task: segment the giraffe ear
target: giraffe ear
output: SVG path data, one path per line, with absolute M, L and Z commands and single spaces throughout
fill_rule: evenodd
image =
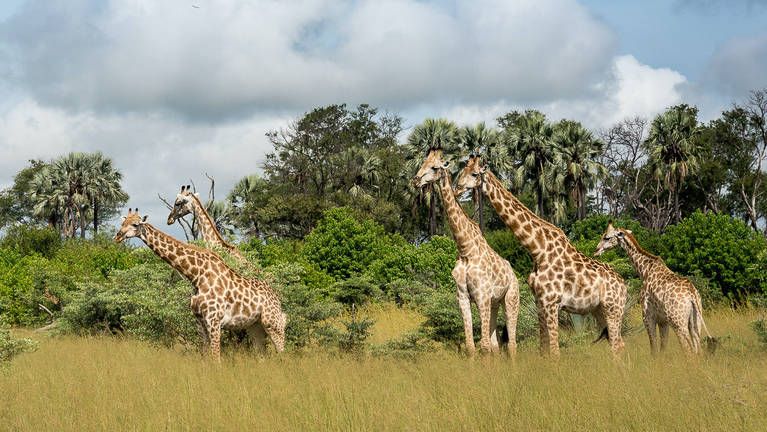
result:
M 480 173 L 484 174 L 485 173 L 487 169 L 487 165 L 485 165 L 480 168 Z
M 625 235 L 624 231 L 619 231 L 617 235 L 618 238 L 622 238 L 626 236 Z
M 625 231 L 629 234 L 632 234 L 632 231 L 631 230 L 627 230 Z
M 449 167 L 450 163 L 450 161 L 446 161 L 444 162 L 442 167 L 445 169 L 447 169 Z
M 195 196 L 199 198 L 199 193 L 194 193 Z

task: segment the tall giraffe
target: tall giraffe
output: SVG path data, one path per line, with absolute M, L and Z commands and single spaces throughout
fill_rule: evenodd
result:
M 463 320 L 467 353 L 472 357 L 475 351 L 470 302 L 474 301 L 478 308 L 481 321 L 481 335 L 480 348 L 483 353 L 498 352 L 499 348 L 496 326 L 497 313 L 499 306 L 503 301 L 509 338 L 508 351 L 513 356 L 516 351 L 516 326 L 519 307 L 519 291 L 517 278 L 509 262 L 500 257 L 488 244 L 477 225 L 465 212 L 455 198 L 450 176 L 447 170 L 449 163 L 441 160 L 441 150 L 430 149 L 421 167 L 413 180 L 413 185 L 420 188 L 427 184 L 438 181 L 448 220 L 458 249 L 457 259 L 452 275 L 456 284 L 456 296 Z
M 279 352 L 283 351 L 286 317 L 281 308 L 280 300 L 268 283 L 240 275 L 227 266 L 223 259 L 211 251 L 181 242 L 157 229 L 146 221 L 147 217 L 139 218 L 138 209 L 132 213 L 130 208 L 121 228 L 113 240 L 118 243 L 127 238 L 138 237 L 159 256 L 188 279 L 196 290 L 190 301 L 191 309 L 198 323 L 198 330 L 205 349 L 209 347 L 211 352 L 220 362 L 220 337 L 222 329 L 246 329 L 256 349 L 261 350 L 265 349 L 265 335 L 269 336 Z
M 194 215 L 199 225 L 202 238 L 209 247 L 219 247 L 227 251 L 242 263 L 250 264 L 237 247 L 225 241 L 216 227 L 212 218 L 200 201 L 198 195 L 190 192 L 190 185 L 182 186 L 181 191 L 177 196 L 173 207 L 168 217 L 167 224 L 172 225 L 177 220 L 191 213 Z
M 607 336 L 612 352 L 617 354 L 623 351 L 624 345 L 621 334 L 622 319 L 626 300 L 626 286 L 621 276 L 608 265 L 588 257 L 575 248 L 560 229 L 537 216 L 524 206 L 517 198 L 504 188 L 500 182 L 480 161 L 480 157 L 470 157 L 457 182 L 458 192 L 480 187 L 501 218 L 533 258 L 534 268 L 527 280 L 536 301 L 539 324 L 541 354 L 559 357 L 559 342 L 558 313 L 560 309 L 577 314 L 593 314 L 601 328 L 600 337 Z
M 700 353 L 701 325 L 705 330 L 710 342 L 709 347 L 712 351 L 714 338 L 710 335 L 703 319 L 701 298 L 696 288 L 688 279 L 672 272 L 665 264 L 661 258 L 643 250 L 629 230 L 614 227 L 610 222 L 598 245 L 594 255 L 598 256 L 617 246 L 621 246 L 626 252 L 632 264 L 643 283 L 639 298 L 642 309 L 644 326 L 647 330 L 652 354 L 657 353 L 656 336 L 656 324 L 660 329 L 660 349 L 664 350 L 667 344 L 669 325 L 673 328 L 683 349 L 689 352 Z

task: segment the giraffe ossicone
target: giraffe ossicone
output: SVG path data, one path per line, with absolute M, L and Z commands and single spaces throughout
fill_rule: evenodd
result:
M 558 317 L 560 309 L 576 314 L 593 314 L 602 330 L 599 339 L 606 335 L 613 353 L 621 353 L 625 347 L 620 333 L 626 299 L 626 286 L 623 278 L 608 265 L 588 257 L 575 248 L 560 229 L 537 216 L 503 186 L 490 170 L 481 163 L 480 157 L 469 158 L 457 182 L 458 193 L 470 189 L 480 188 L 503 221 L 533 258 L 534 268 L 527 280 L 536 302 L 539 326 L 541 354 L 559 356 L 559 334 Z
M 256 349 L 262 351 L 265 347 L 265 338 L 268 334 L 278 352 L 284 351 L 286 315 L 282 312 L 280 300 L 275 292 L 266 282 L 243 276 L 231 269 L 220 256 L 209 250 L 181 242 L 159 230 L 146 221 L 147 217 L 139 218 L 138 209 L 134 212 L 130 209 L 121 226 L 113 241 L 120 243 L 127 238 L 138 237 L 161 258 L 178 271 L 191 282 L 195 289 L 190 301 L 190 306 L 198 325 L 198 332 L 203 343 L 204 352 L 208 347 L 211 354 L 220 361 L 220 339 L 222 329 L 246 329 Z
M 639 302 L 642 309 L 644 327 L 647 331 L 652 354 L 657 353 L 656 327 L 660 329 L 660 350 L 666 350 L 669 326 L 673 329 L 683 349 L 693 353 L 701 353 L 701 327 L 706 331 L 709 351 L 713 351 L 718 341 L 710 335 L 703 319 L 701 298 L 697 290 L 689 280 L 671 271 L 660 258 L 642 249 L 630 230 L 614 227 L 611 220 L 595 251 L 595 256 L 599 256 L 609 250 L 619 246 L 626 252 L 632 265 L 643 282 L 639 297 Z
M 498 255 L 489 245 L 482 234 L 479 227 L 465 212 L 456 200 L 448 171 L 449 162 L 441 159 L 442 151 L 438 149 L 429 149 L 427 156 L 412 182 L 413 186 L 420 188 L 427 184 L 438 182 L 445 208 L 446 215 L 457 246 L 457 260 L 452 273 L 456 286 L 456 297 L 463 319 L 466 351 L 470 356 L 475 352 L 470 302 L 474 301 L 479 311 L 481 326 L 480 348 L 483 353 L 500 351 L 496 326 L 496 320 L 499 306 L 503 305 L 506 317 L 506 323 L 509 340 L 508 350 L 511 355 L 516 354 L 516 326 L 519 307 L 519 290 L 517 278 L 509 262 Z

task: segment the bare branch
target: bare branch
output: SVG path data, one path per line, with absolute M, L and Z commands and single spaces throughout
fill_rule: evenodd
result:
M 212 202 L 216 201 L 215 200 L 215 189 L 214 191 L 215 185 L 215 180 L 205 172 L 205 176 L 210 180 L 211 184 L 209 192 L 209 200 Z

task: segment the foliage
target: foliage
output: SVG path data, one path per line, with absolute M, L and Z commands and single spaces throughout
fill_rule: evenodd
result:
M 22 255 L 27 255 L 36 254 L 49 259 L 53 257 L 57 250 L 61 245 L 61 239 L 58 233 L 49 228 L 40 228 L 33 225 L 23 224 L 21 225 L 14 225 L 7 230 L 5 236 L 0 243 L 0 248 L 12 248 Z
M 340 350 L 347 353 L 361 353 L 366 346 L 366 340 L 371 336 L 371 328 L 376 321 L 368 317 L 360 318 L 357 317 L 356 310 L 352 308 L 350 319 L 342 321 L 346 331 L 339 333 L 337 343 Z
M 373 261 L 382 255 L 391 244 L 397 240 L 386 235 L 382 226 L 372 221 L 361 222 L 354 218 L 351 210 L 347 208 L 334 208 L 325 212 L 323 218 L 306 238 L 302 254 L 308 262 L 314 264 L 331 276 L 337 279 L 345 279 L 354 274 L 364 272 Z
M 487 232 L 485 236 L 488 243 L 501 257 L 509 261 L 517 275 L 521 279 L 526 279 L 532 270 L 533 266 L 532 258 L 513 233 L 507 229 L 498 230 Z
M 323 343 L 327 344 L 337 340 L 338 331 L 330 324 L 329 320 L 339 315 L 342 310 L 341 305 L 333 301 L 323 300 L 320 294 L 310 289 L 301 281 L 305 269 L 300 263 L 283 263 L 271 268 L 276 279 L 273 285 L 281 300 L 282 309 L 288 318 L 286 328 L 286 342 L 290 347 L 299 348 L 304 348 Z
M 763 293 L 767 286 L 762 276 L 765 270 L 753 265 L 760 253 L 765 250 L 765 239 L 742 222 L 725 215 L 711 212 L 707 214 L 697 211 L 677 225 L 671 226 L 661 237 L 662 256 L 669 268 L 683 275 L 699 273 L 708 279 L 719 288 L 726 297 L 738 297 L 742 295 Z
M 355 275 L 345 279 L 334 283 L 331 289 L 334 297 L 337 301 L 345 305 L 361 305 L 372 300 L 382 298 L 382 293 L 377 284 L 373 283 L 369 277 L 364 275 Z
M 0 248 L 0 319 L 5 319 L 10 324 L 28 324 L 35 314 L 37 309 L 37 305 L 34 300 L 35 285 L 31 275 L 34 268 L 39 264 L 42 259 L 34 255 L 25 256 L 12 249 Z
M 35 351 L 39 346 L 38 342 L 28 338 L 16 338 L 12 337 L 11 332 L 5 328 L 6 326 L 4 323 L 0 322 L 0 366 L 9 361 L 14 357 L 24 352 Z

